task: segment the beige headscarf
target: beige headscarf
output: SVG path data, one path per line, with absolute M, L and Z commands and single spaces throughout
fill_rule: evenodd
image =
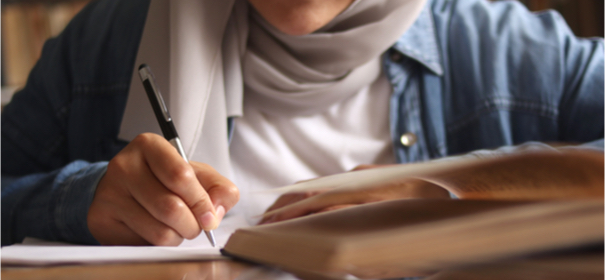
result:
M 385 51 L 410 27 L 422 9 L 424 1 L 412 0 L 357 0 L 327 25 L 317 32 L 302 36 L 291 36 L 281 32 L 267 22 L 257 12 L 251 12 L 248 48 L 244 57 L 244 78 L 246 89 L 246 97 L 255 94 L 254 98 L 246 98 L 246 102 L 250 100 L 265 113 L 284 115 L 309 115 L 323 111 L 334 104 L 358 92 L 359 89 L 375 81 L 380 73 L 379 57 Z
M 209 163 L 225 176 L 232 178 L 227 137 L 227 117 L 241 116 L 244 87 L 247 95 L 255 95 L 256 105 L 272 114 L 313 114 L 343 99 L 375 80 L 381 71 L 377 58 L 409 28 L 420 13 L 426 0 L 357 0 L 325 27 L 313 34 L 301 36 L 288 36 L 275 29 L 249 8 L 246 0 L 152 0 L 135 67 L 142 63 L 148 63 L 155 73 L 187 154 L 193 160 Z M 133 78 L 119 137 L 129 141 L 142 132 L 160 132 L 137 74 L 133 69 Z

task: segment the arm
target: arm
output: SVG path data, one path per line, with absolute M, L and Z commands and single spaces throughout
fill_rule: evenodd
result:
M 571 31 L 561 16 L 553 11 L 533 13 L 516 1 L 489 2 L 482 0 L 465 1 L 435 1 L 449 3 L 447 13 L 451 15 L 441 27 L 448 31 L 443 47 L 451 80 L 451 94 L 446 96 L 452 100 L 446 103 L 449 155 L 458 155 L 468 153 L 478 149 L 495 149 L 502 146 L 517 146 L 527 142 L 535 142 L 576 145 L 603 139 L 603 74 L 603 38 L 577 38 Z
M 603 38 L 594 38 L 590 39 L 576 38 L 560 16 L 556 20 L 561 34 L 559 40 L 564 53 L 564 71 L 565 75 L 563 95 L 559 102 L 559 110 L 560 138 L 561 142 L 584 143 L 584 146 L 591 146 L 603 150 L 604 106 L 604 74 L 605 54 Z
M 16 178 L 2 175 L 2 246 L 22 241 L 26 237 L 33 237 L 48 240 L 57 240 L 88 244 L 98 244 L 86 226 L 86 214 L 95 192 L 97 183 L 106 171 L 106 163 L 102 162 L 93 164 L 83 161 L 75 161 L 62 168 L 51 172 L 30 174 L 26 176 Z
M 2 154 L 2 246 L 21 241 L 27 236 L 45 239 L 91 244 L 97 243 L 86 227 L 86 213 L 96 189 L 96 185 L 105 171 L 106 162 L 91 163 L 83 157 L 73 158 L 67 140 L 69 133 L 69 115 L 72 102 L 72 68 L 69 62 L 75 45 L 69 44 L 77 30 L 72 22 L 59 37 L 49 40 L 45 43 L 41 58 L 31 72 L 26 85 L 2 111 Z M 81 16 L 76 18 L 75 22 L 81 22 Z
M 574 35 L 564 20 L 557 12 L 551 11 L 532 13 L 519 3 L 513 2 L 486 3 L 482 1 L 469 1 L 464 4 L 476 2 L 460 10 L 474 10 L 476 16 L 471 19 L 452 19 L 452 27 L 461 29 L 462 21 L 475 21 L 471 24 L 466 24 L 467 28 L 477 28 L 484 49 L 476 52 L 486 57 L 488 62 L 494 65 L 503 64 L 506 60 L 507 65 L 493 68 L 496 74 L 483 73 L 485 79 L 505 79 L 506 87 L 496 81 L 494 87 L 499 91 L 510 92 L 513 96 L 511 110 L 521 112 L 525 110 L 535 115 L 548 116 L 547 110 L 553 113 L 556 123 L 552 126 L 547 122 L 532 123 L 532 118 L 521 118 L 516 120 L 515 112 L 511 112 L 510 122 L 513 144 L 495 149 L 487 149 L 470 152 L 466 157 L 487 157 L 527 151 L 561 149 L 595 149 L 603 151 L 604 103 L 604 42 L 602 38 L 579 38 Z M 493 56 L 489 56 L 493 48 L 498 49 Z M 489 69 L 490 65 L 483 65 L 481 69 Z M 526 104 L 521 103 L 526 100 L 531 101 Z M 522 108 L 538 106 L 538 108 Z
M 140 34 L 144 24 L 148 1 L 108 1 L 92 1 L 68 26 L 62 34 L 46 43 L 41 58 L 31 72 L 26 86 L 2 112 L 2 246 L 18 242 L 27 236 L 78 243 L 97 244 L 151 244 L 174 245 L 186 238 L 193 238 L 204 229 L 209 230 L 215 228 L 225 212 L 233 206 L 238 198 L 237 188 L 209 166 L 193 162 L 187 165 L 171 145 L 159 135 L 142 135 L 127 145 L 116 139 L 124 107 Z

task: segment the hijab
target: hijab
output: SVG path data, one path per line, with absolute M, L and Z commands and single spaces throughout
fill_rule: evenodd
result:
M 267 22 L 243 0 L 152 0 L 149 9 L 136 60 L 128 99 L 118 138 L 130 140 L 144 131 L 161 134 L 136 70 L 141 63 L 147 63 L 153 70 L 189 159 L 208 163 L 229 179 L 233 177 L 229 157 L 227 117 L 242 117 L 242 106 L 247 96 L 255 96 L 249 100 L 261 110 L 274 115 L 303 115 L 314 114 L 344 99 L 375 80 L 380 73 L 379 57 L 413 24 L 427 0 L 356 0 L 344 11 L 328 24 L 312 34 L 293 36 L 282 33 Z
M 349 7 L 321 29 L 311 34 L 300 36 L 295 36 L 284 34 L 271 25 L 255 11 L 250 12 L 248 48 L 245 53 L 243 66 L 246 96 L 253 95 L 252 101 L 265 112 L 276 115 L 309 115 L 324 111 L 329 107 L 349 97 L 360 89 L 375 81 L 381 71 L 380 64 L 375 62 L 412 24 L 422 9 L 424 1 L 410 0 L 356 0 Z

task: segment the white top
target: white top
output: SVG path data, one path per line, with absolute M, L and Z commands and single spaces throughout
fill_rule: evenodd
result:
M 323 113 L 309 116 L 298 116 L 287 118 L 268 115 L 253 106 L 254 102 L 244 103 L 244 116 L 235 120 L 235 128 L 230 148 L 231 158 L 235 175 L 235 182 L 241 193 L 241 199 L 234 211 L 245 209 L 244 214 L 250 223 L 254 224 L 258 218 L 276 198 L 274 194 L 259 193 L 263 190 L 288 185 L 298 181 L 333 174 L 350 170 L 361 164 L 387 164 L 395 162 L 389 131 L 388 104 L 392 88 L 383 72 L 371 85 L 364 87 L 351 97 L 331 107 Z

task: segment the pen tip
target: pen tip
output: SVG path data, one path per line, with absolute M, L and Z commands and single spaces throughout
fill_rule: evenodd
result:
M 210 242 L 212 246 L 212 247 L 216 247 L 216 243 L 214 235 L 212 231 L 204 231 L 205 234 Z

